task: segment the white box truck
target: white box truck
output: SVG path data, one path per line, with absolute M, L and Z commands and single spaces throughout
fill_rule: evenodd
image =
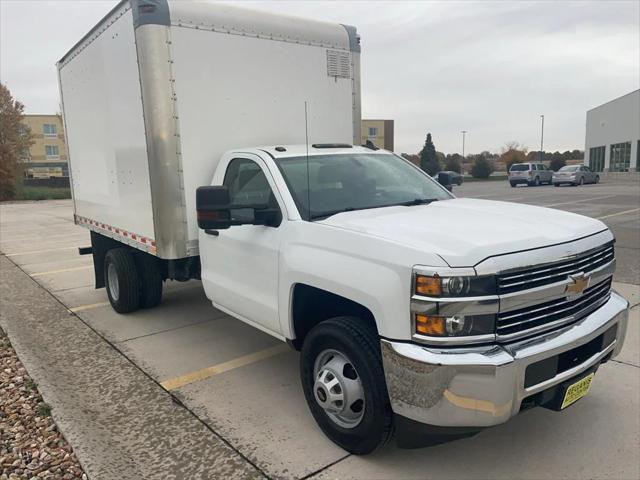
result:
M 120 3 L 57 63 L 69 152 L 76 223 L 91 229 L 91 247 L 97 288 L 105 287 L 113 308 L 121 314 L 160 303 L 163 281 L 199 278 L 213 306 L 300 349 L 301 382 L 310 411 L 328 438 L 352 453 L 369 453 L 396 433 L 399 445 L 414 446 L 470 434 L 506 421 L 523 409 L 539 405 L 560 411 L 586 395 L 599 365 L 620 353 L 626 333 L 628 303 L 611 289 L 615 260 L 613 234 L 602 222 L 567 212 L 502 202 L 457 198 L 415 166 L 391 152 L 356 146 L 360 138 L 360 46 L 355 27 L 272 15 L 220 5 L 161 0 L 127 0 Z

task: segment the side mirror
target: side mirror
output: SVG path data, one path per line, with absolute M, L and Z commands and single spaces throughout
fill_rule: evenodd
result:
M 450 174 L 443 172 L 439 172 L 441 173 L 438 173 L 437 181 L 449 191 L 452 191 L 452 185 L 451 178 Z
M 228 187 L 224 186 L 203 186 L 196 189 L 196 203 L 198 226 L 201 229 L 228 229 L 233 223 L 231 219 L 230 197 Z
M 227 229 L 232 226 L 247 225 L 259 225 L 277 227 L 281 224 L 282 214 L 278 208 L 270 208 L 265 204 L 243 205 L 230 205 L 230 195 L 227 186 L 203 186 L 196 189 L 196 203 L 198 227 L 205 230 L 218 230 Z

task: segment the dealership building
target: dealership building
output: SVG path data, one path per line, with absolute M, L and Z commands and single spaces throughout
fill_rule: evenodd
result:
M 588 111 L 586 117 L 586 134 L 584 163 L 595 171 L 602 172 L 640 172 L 640 89 L 610 101 Z

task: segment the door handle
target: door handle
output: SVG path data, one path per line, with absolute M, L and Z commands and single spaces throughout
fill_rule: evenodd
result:
M 204 232 L 209 235 L 215 236 L 219 236 L 219 231 L 216 230 L 206 229 L 205 228 Z

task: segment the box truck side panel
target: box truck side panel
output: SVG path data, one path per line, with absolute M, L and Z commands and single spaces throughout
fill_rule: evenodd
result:
M 93 229 L 148 250 L 154 235 L 146 139 L 132 13 L 127 4 L 122 4 L 82 45 L 78 46 L 58 64 L 60 85 L 70 158 L 76 221 L 87 225 Z M 141 237 L 146 240 L 145 244 L 137 245 Z M 126 239 L 121 232 L 128 232 Z
M 310 143 L 353 142 L 353 80 L 347 31 L 341 25 L 334 25 L 347 46 L 346 50 L 181 27 L 171 26 L 171 45 L 180 131 L 181 152 L 187 214 L 189 245 L 196 245 L 198 232 L 195 203 L 195 191 L 198 186 L 209 184 L 221 154 L 227 150 L 260 145 L 305 144 L 305 100 L 308 107 L 308 130 Z

